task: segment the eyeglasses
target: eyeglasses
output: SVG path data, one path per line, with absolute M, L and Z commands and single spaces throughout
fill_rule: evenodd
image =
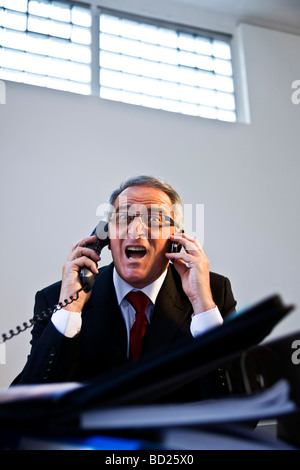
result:
M 111 214 L 111 218 L 118 226 L 127 227 L 131 224 L 136 217 L 140 218 L 144 226 L 150 229 L 160 229 L 166 227 L 174 226 L 175 224 L 174 220 L 168 216 L 160 212 L 149 211 L 148 213 L 135 214 L 131 214 L 127 212 L 115 212 Z

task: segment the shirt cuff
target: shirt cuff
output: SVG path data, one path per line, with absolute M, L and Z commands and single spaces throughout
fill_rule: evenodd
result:
M 203 312 L 199 314 L 192 314 L 190 329 L 192 336 L 195 338 L 201 335 L 214 328 L 223 324 L 223 319 L 217 306 L 216 307 L 207 311 Z
M 73 312 L 68 311 L 64 309 L 61 309 L 53 313 L 51 320 L 54 325 L 59 332 L 65 336 L 71 338 L 77 335 L 80 331 L 82 322 L 81 313 Z

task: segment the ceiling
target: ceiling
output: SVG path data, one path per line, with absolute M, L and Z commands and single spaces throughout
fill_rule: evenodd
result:
M 250 23 L 259 26 L 267 27 L 291 33 L 300 34 L 300 0 L 172 0 L 174 3 L 184 5 L 192 5 L 201 8 L 208 15 L 222 15 L 227 22 L 233 22 L 236 24 L 243 22 Z

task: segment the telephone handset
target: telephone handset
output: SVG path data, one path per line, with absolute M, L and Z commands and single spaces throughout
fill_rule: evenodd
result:
M 101 220 L 97 226 L 92 233 L 91 236 L 95 235 L 98 237 L 94 243 L 87 245 L 87 247 L 92 249 L 99 255 L 104 247 L 109 244 L 108 229 L 108 223 L 102 220 Z M 80 281 L 83 288 L 84 292 L 88 293 L 92 288 L 95 280 L 95 276 L 90 269 L 84 266 L 79 273 Z
M 65 299 L 64 302 L 60 302 L 52 308 L 48 308 L 47 310 L 35 315 L 34 318 L 29 319 L 29 323 L 25 322 L 21 326 L 17 326 L 15 330 L 9 330 L 9 336 L 6 334 L 2 334 L 2 340 L 0 340 L 3 343 L 8 340 L 31 327 L 38 321 L 44 320 L 53 314 L 54 312 L 66 307 L 68 305 L 77 300 L 81 291 L 89 292 L 92 288 L 94 283 L 94 275 L 87 267 L 83 267 L 79 274 L 82 288 L 78 290 L 75 294 L 70 296 L 69 299 Z M 108 223 L 102 220 L 101 220 L 97 226 L 94 230 L 91 235 L 97 235 L 96 241 L 92 244 L 88 245 L 88 247 L 94 249 L 97 253 L 99 255 L 104 247 L 109 244 L 108 231 Z

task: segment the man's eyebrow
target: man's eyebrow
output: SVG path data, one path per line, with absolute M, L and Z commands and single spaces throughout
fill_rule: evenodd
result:
M 156 208 L 151 208 L 147 209 L 149 210 L 153 213 L 160 213 L 164 215 L 168 215 L 166 210 L 165 210 L 162 208 L 154 207 Z
M 170 216 L 166 210 L 162 207 L 155 204 L 154 204 L 149 207 L 148 207 L 141 205 L 142 206 L 144 210 L 151 214 L 161 214 L 170 217 Z M 133 203 L 135 204 L 120 204 L 115 210 L 116 213 L 123 212 L 128 212 L 130 208 L 133 208 L 133 206 L 141 206 L 137 203 Z M 138 208 L 133 212 L 141 212 Z
M 116 214 L 117 213 L 121 211 L 128 211 L 128 208 L 131 206 L 127 205 L 119 205 L 115 210 Z
M 154 205 L 154 207 L 149 209 L 148 211 L 153 215 L 160 214 L 167 217 L 171 217 L 172 214 L 171 213 L 170 215 L 166 209 L 162 207 L 158 207 Z

